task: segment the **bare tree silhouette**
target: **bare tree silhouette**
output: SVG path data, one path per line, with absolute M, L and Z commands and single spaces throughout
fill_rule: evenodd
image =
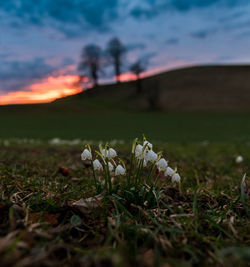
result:
M 120 82 L 121 68 L 124 58 L 125 55 L 127 51 L 126 47 L 125 47 L 119 39 L 115 37 L 108 42 L 107 49 L 107 53 L 111 61 L 114 66 L 115 74 L 117 83 L 119 83 Z
M 88 74 L 87 76 L 93 81 L 93 85 L 96 86 L 98 86 L 99 73 L 100 73 L 102 64 L 103 64 L 102 59 L 102 52 L 101 48 L 97 45 L 93 44 L 88 44 L 90 45 L 87 45 L 83 48 L 80 61 L 78 68 L 81 71 L 86 71 L 87 69 Z
M 142 87 L 140 74 L 146 70 L 146 62 L 142 62 L 144 61 L 139 59 L 135 63 L 130 66 L 130 71 L 134 73 L 137 77 L 137 92 L 139 95 L 142 91 Z

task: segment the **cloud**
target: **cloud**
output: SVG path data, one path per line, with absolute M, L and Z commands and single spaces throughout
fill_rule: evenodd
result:
M 84 30 L 89 27 L 93 30 L 102 31 L 106 31 L 110 29 L 111 23 L 119 19 L 121 20 L 126 17 L 131 16 L 136 19 L 149 19 L 154 17 L 163 12 L 174 10 L 184 12 L 194 8 L 205 8 L 216 4 L 223 7 L 231 7 L 249 4 L 249 0 L 161 0 L 94 0 L 90 1 L 84 0 L 45 0 L 41 1 L 33 0 L 9 0 L 7 1 L 0 1 L 0 11 L 4 12 L 5 16 L 4 23 L 8 23 L 9 27 L 19 28 L 24 24 L 39 27 L 44 27 L 49 26 L 64 34 L 67 37 L 72 38 L 77 37 L 82 35 Z
M 210 29 L 206 29 L 202 30 L 199 31 L 195 32 L 194 32 L 190 34 L 192 38 L 199 39 L 204 39 L 211 35 L 216 33 L 217 30 L 215 28 L 214 30 Z
M 57 76 L 51 76 L 44 78 L 38 82 L 32 84 L 24 90 L 9 92 L 0 97 L 0 105 L 12 104 L 27 103 L 40 103 L 49 102 L 59 98 L 78 93 L 83 90 L 77 85 L 78 80 L 79 80 L 77 75 L 61 75 Z
M 222 62 L 226 62 L 234 59 L 234 57 L 230 56 L 218 56 L 217 58 L 216 56 L 215 63 Z
M 148 62 L 149 61 L 156 56 L 157 56 L 157 52 L 147 52 L 149 53 L 145 53 L 139 58 L 142 60 Z
M 218 21 L 221 23 L 231 22 L 240 18 L 244 15 L 248 14 L 247 13 L 246 11 L 239 11 L 232 14 L 228 15 L 227 15 L 219 19 Z
M 171 38 L 167 40 L 166 43 L 168 45 L 174 45 L 179 43 L 179 39 L 177 38 Z
M 11 78 L 18 79 L 30 79 L 41 78 L 55 70 L 51 65 L 46 64 L 44 59 L 42 58 L 36 58 L 30 61 L 7 61 L 0 65 L 0 80 L 13 79 Z
M 250 19 L 246 19 L 246 20 L 236 23 L 234 23 L 224 24 L 226 25 L 222 28 L 226 31 L 231 30 L 235 30 L 239 29 L 248 28 L 250 27 Z
M 24 89 L 32 83 L 50 75 L 58 73 L 62 69 L 73 63 L 72 59 L 68 58 L 63 58 L 59 64 L 55 65 L 47 63 L 45 58 L 39 58 L 39 57 L 32 60 L 24 61 L 10 61 L 6 60 L 1 62 L 0 67 L 0 93 L 5 92 L 15 91 Z
M 238 1 L 232 0 L 171 0 L 170 2 L 170 6 L 180 11 L 185 11 L 189 10 L 193 8 L 203 8 L 211 6 L 215 4 L 217 4 L 223 7 L 233 7 L 242 5 L 249 4 L 249 1 L 247 0 L 236 0 Z
M 118 0 L 108 0 L 110 1 L 102 0 L 89 1 L 83 0 L 45 0 L 41 1 L 33 0 L 10 0 L 6 1 L 0 1 L 0 11 L 4 12 L 8 15 L 9 25 L 17 28 L 24 23 L 30 25 L 42 27 L 43 26 L 47 26 L 48 22 L 53 27 L 57 28 L 61 31 L 65 33 L 66 36 L 74 36 L 78 34 L 74 30 L 69 27 L 63 28 L 61 25 L 71 24 L 80 26 L 78 30 L 85 24 L 98 29 L 104 29 L 110 21 L 116 20 L 117 15 Z
M 195 8 L 206 8 L 212 6 L 216 4 L 221 7 L 226 7 L 231 8 L 237 6 L 245 5 L 249 4 L 249 0 L 236 0 L 238 1 L 232 0 L 137 0 L 135 5 L 131 8 L 130 13 L 133 17 L 138 19 L 147 18 L 151 18 L 156 16 L 160 13 L 167 10 L 170 11 L 175 10 L 181 12 L 185 12 Z
M 49 17 L 53 18 L 58 21 L 64 22 L 77 23 L 81 22 L 83 18 L 88 22 L 93 25 L 100 26 L 103 22 L 104 19 L 109 19 L 111 20 L 117 16 L 115 11 L 119 0 L 108 0 L 110 1 L 102 0 L 89 1 L 83 0 L 52 0 L 54 1 L 48 0 L 41 1 L 33 0 L 23 0 L 19 1 L 15 0 L 9 0 L 7 1 L 1 1 L 0 5 L 0 9 L 1 9 L 17 17 L 26 22 L 33 24 L 42 25 L 47 18 Z
M 131 43 L 126 45 L 127 50 L 131 51 L 139 49 L 137 50 L 143 50 L 147 47 L 146 46 L 144 43 Z

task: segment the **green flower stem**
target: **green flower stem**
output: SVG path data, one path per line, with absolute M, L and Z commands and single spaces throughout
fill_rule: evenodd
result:
M 137 171 L 135 183 L 137 185 L 141 171 L 143 165 L 144 159 L 141 159 L 139 163 L 139 165 Z
M 92 159 L 91 161 L 92 171 L 93 173 L 94 181 L 96 189 L 97 194 L 98 192 L 98 188 L 97 181 L 94 168 L 93 161 Z
M 136 157 L 134 156 L 133 164 L 133 168 L 132 177 L 136 178 L 136 167 L 138 163 L 138 161 Z
M 112 186 L 110 174 L 109 170 L 108 161 L 109 160 L 105 159 L 105 163 L 107 164 L 105 164 L 107 179 L 109 187 L 109 192 L 113 191 L 112 190 Z
M 150 172 L 148 176 L 147 181 L 149 181 L 150 182 L 154 171 L 156 166 L 155 162 L 151 167 Z
M 127 176 L 128 187 L 129 185 L 130 187 L 131 175 L 133 167 L 134 159 L 134 153 L 132 153 L 130 159 L 130 167 L 129 172 Z
M 159 179 L 158 179 L 160 175 L 161 172 L 159 171 L 158 175 L 157 175 L 155 180 L 154 187 L 156 187 Z

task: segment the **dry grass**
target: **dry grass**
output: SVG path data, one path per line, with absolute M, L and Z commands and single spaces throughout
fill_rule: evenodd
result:
M 250 160 L 249 155 L 250 149 L 249 145 L 200 145 L 196 144 L 184 145 L 158 144 L 167 154 L 173 165 L 177 164 L 184 180 L 180 187 L 168 183 L 163 186 L 164 176 L 160 185 L 163 191 L 158 205 L 149 207 L 141 205 L 137 200 L 127 202 L 114 196 L 105 197 L 98 208 L 84 214 L 71 207 L 72 203 L 81 198 L 86 198 L 93 195 L 93 183 L 88 165 L 84 166 L 79 157 L 81 148 L 42 146 L 13 146 L 6 148 L 0 147 L 0 249 L 1 266 L 120 266 L 236 266 L 247 266 L 250 258 L 249 239 L 249 205 L 248 174 L 242 184 L 243 173 L 249 173 Z M 125 157 L 130 152 L 125 144 L 118 149 Z M 245 160 L 239 164 L 235 164 L 235 157 L 240 152 Z

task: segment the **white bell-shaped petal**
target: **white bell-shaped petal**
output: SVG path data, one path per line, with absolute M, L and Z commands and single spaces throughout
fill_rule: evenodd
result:
M 146 158 L 145 159 L 150 162 L 155 162 L 157 160 L 158 156 L 153 150 L 149 150 L 146 154 Z
M 111 147 L 108 151 L 108 158 L 113 158 L 117 156 L 117 152 L 112 148 Z
M 94 170 L 97 171 L 102 171 L 103 170 L 103 166 L 102 165 L 98 159 L 95 159 L 93 162 Z
M 139 144 L 138 144 L 135 149 L 135 157 L 137 158 L 141 158 L 142 154 L 143 146 Z
M 103 157 L 106 157 L 104 158 L 108 157 L 108 150 L 106 149 L 102 149 L 101 153 Z
M 84 150 L 81 155 L 81 159 L 84 160 L 91 160 L 92 159 L 92 155 L 90 151 L 88 149 L 84 149 Z
M 165 171 L 166 170 L 168 165 L 167 161 L 163 158 L 161 158 L 156 164 L 157 167 L 159 171 Z
M 144 147 L 149 148 L 147 149 L 152 149 L 153 147 L 153 145 L 147 141 L 144 141 L 143 146 Z
M 125 168 L 124 168 L 120 165 L 118 165 L 115 170 L 115 176 L 120 175 L 125 175 L 126 171 Z
M 180 175 L 178 173 L 174 173 L 172 177 L 172 182 L 175 182 L 180 183 L 181 179 Z
M 171 176 L 175 174 L 175 172 L 171 167 L 167 167 L 167 168 L 164 174 L 166 176 Z
M 108 167 L 110 172 L 112 172 L 114 169 L 114 167 L 112 163 L 110 162 L 108 162 Z

